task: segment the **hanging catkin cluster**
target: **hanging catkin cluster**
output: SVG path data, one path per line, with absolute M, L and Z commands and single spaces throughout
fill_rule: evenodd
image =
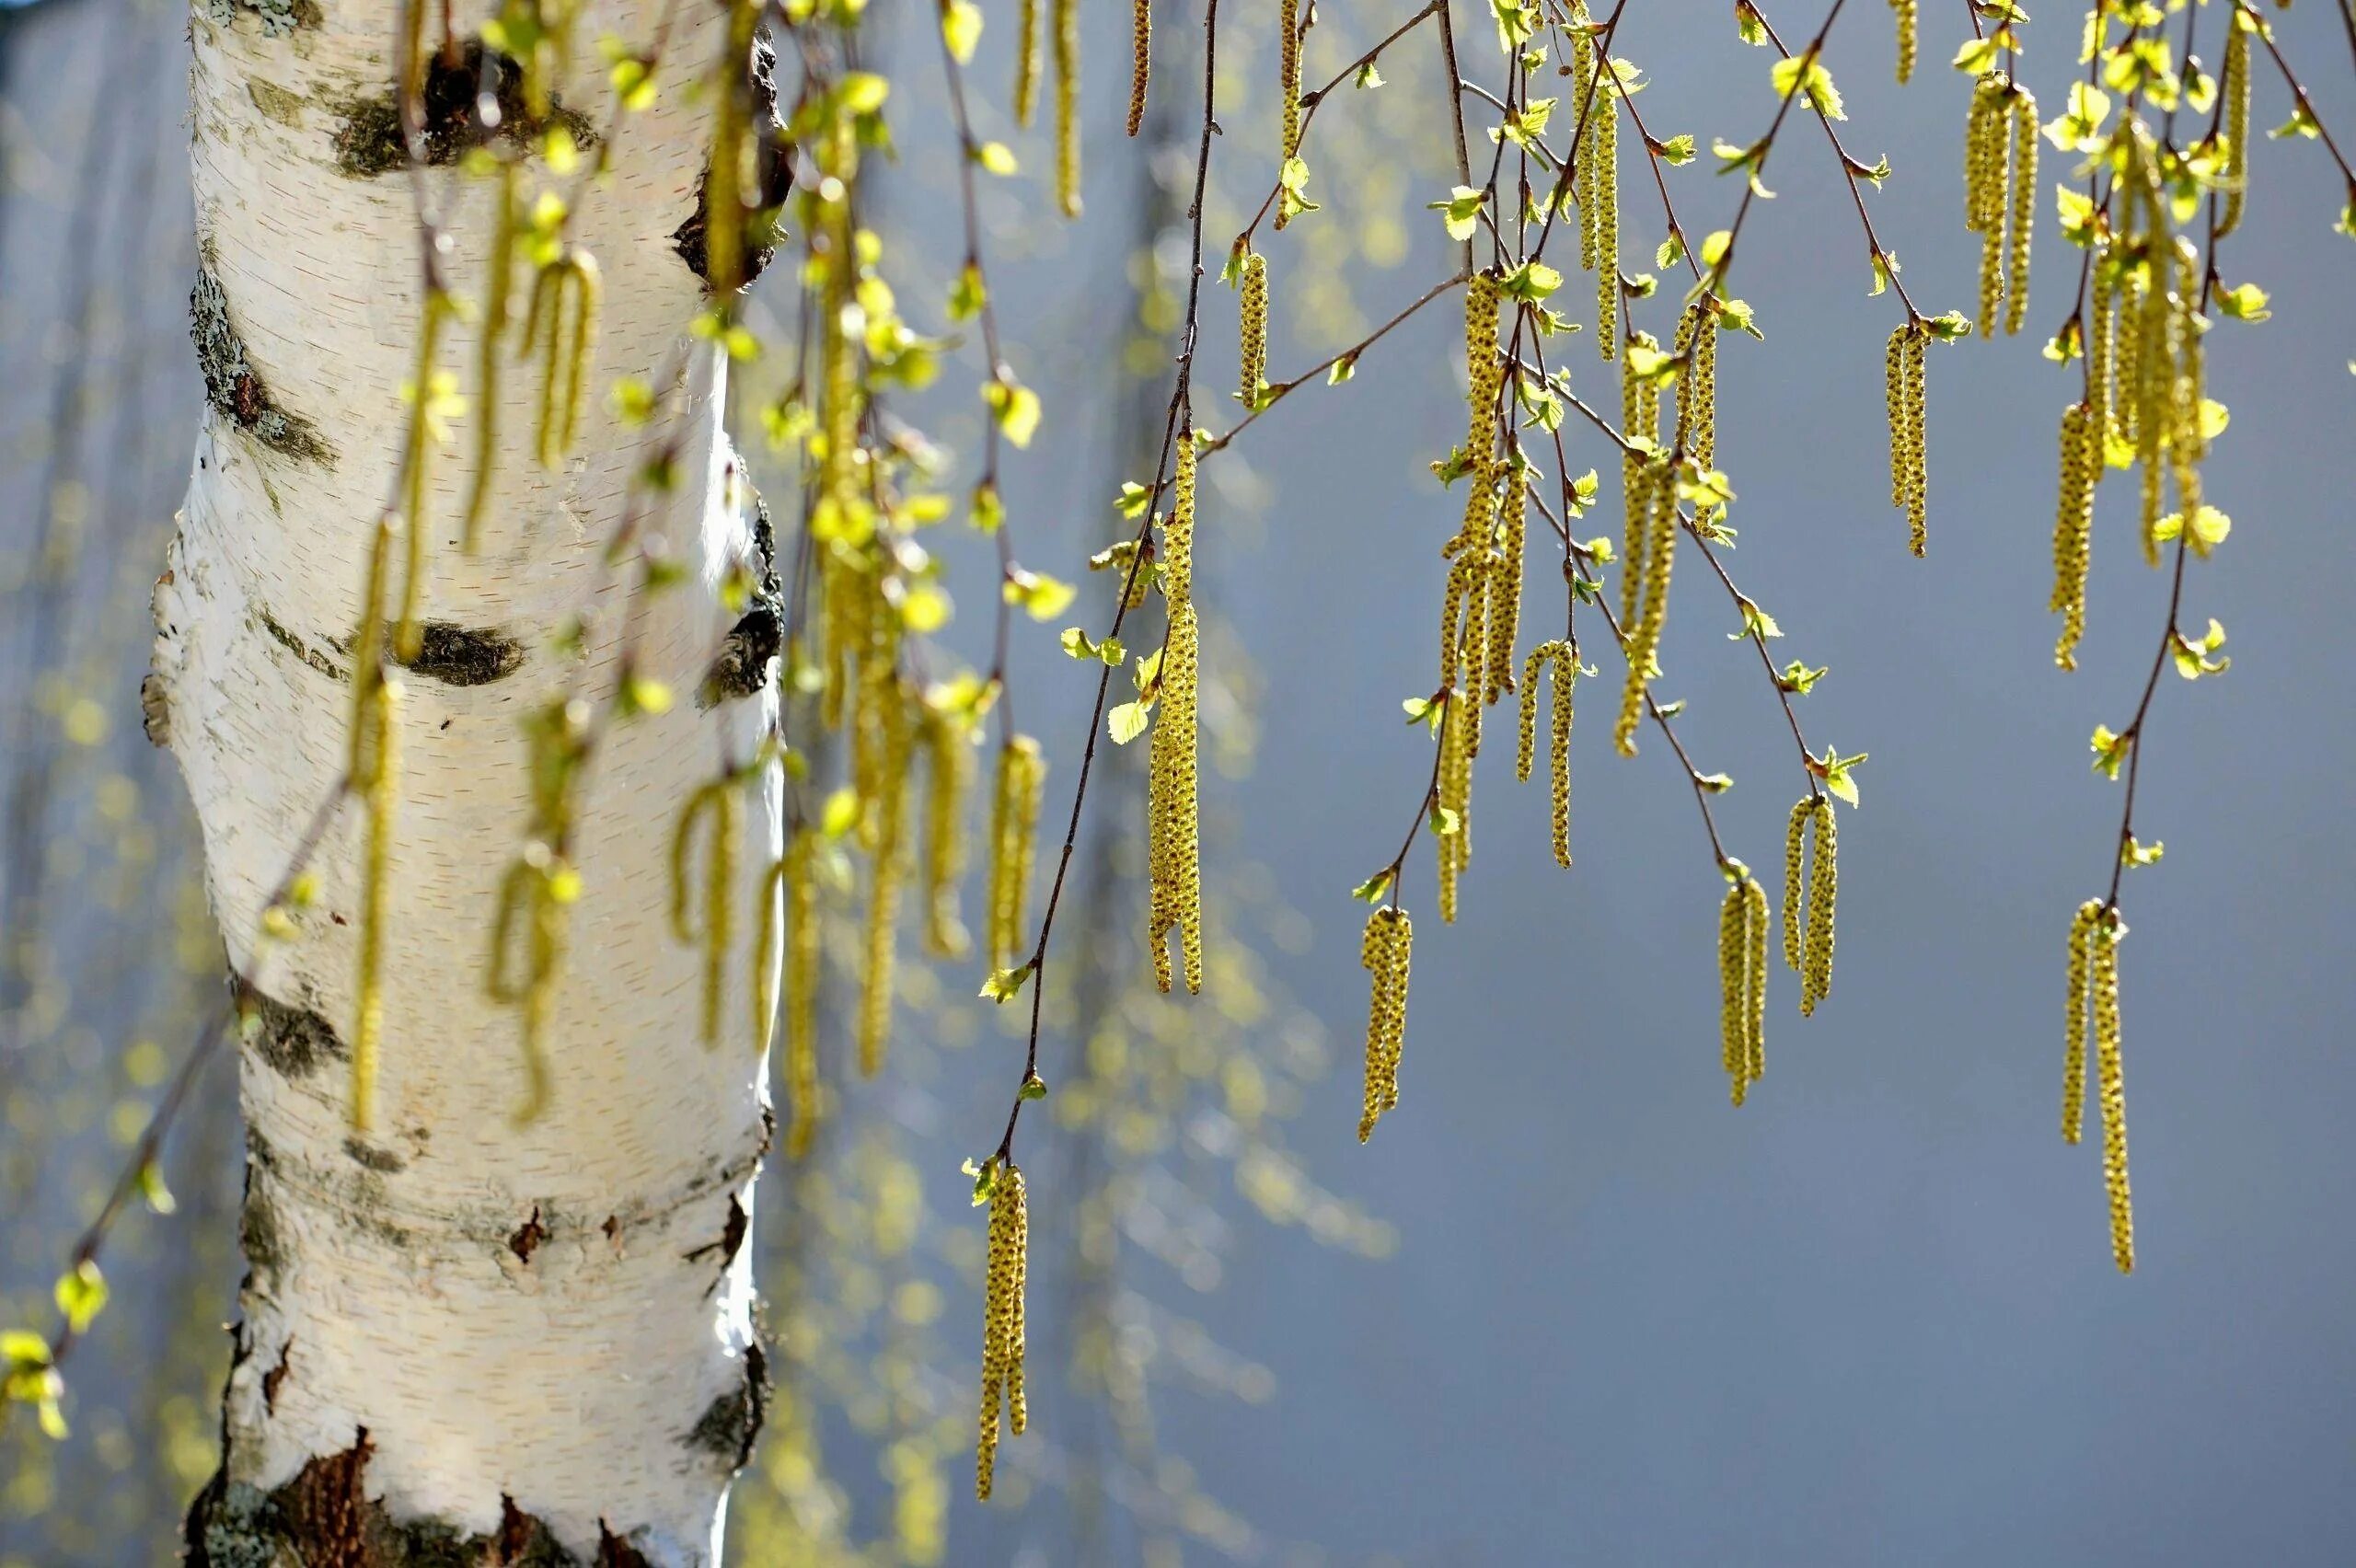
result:
M 991 1496 L 1002 1412 L 1013 1435 L 1022 1435 L 1028 1426 L 1024 1382 L 1025 1297 L 1027 1280 L 1027 1210 L 1023 1174 L 1011 1160 L 998 1161 L 988 1191 L 989 1204 L 978 1443 L 976 1454 L 976 1495 L 985 1502 Z
M 1923 358 L 1930 333 L 1923 324 L 1910 320 L 1893 332 L 1888 343 L 1886 370 L 1892 504 L 1908 512 L 1911 551 L 1919 558 L 1926 552 L 1927 497 L 1926 379 Z
M 1570 785 L 1569 744 L 1573 722 L 1575 686 L 1579 671 L 1576 651 L 1566 640 L 1553 640 L 1536 646 L 1527 657 L 1519 695 L 1517 780 L 1528 781 L 1534 765 L 1537 686 L 1541 669 L 1551 669 L 1552 687 L 1550 753 L 1552 796 L 1552 842 L 1556 863 L 1566 870 L 1572 865 L 1569 832 Z
M 1522 497 L 1515 494 L 1507 505 L 1516 536 L 1511 564 L 1498 549 L 1500 477 L 1518 490 L 1522 481 L 1518 461 L 1509 467 L 1499 460 L 1496 424 L 1504 373 L 1498 352 L 1499 284 L 1492 274 L 1476 272 L 1467 288 L 1465 327 L 1469 410 L 1464 455 L 1469 476 L 1465 509 L 1459 531 L 1442 548 L 1449 563 L 1439 640 L 1438 803 L 1449 830 L 1436 834 L 1440 914 L 1446 923 L 1455 920 L 1457 876 L 1469 861 L 1471 767 L 1480 746 L 1482 701 L 1510 683 L 1511 628 L 1502 645 L 1505 674 L 1498 673 L 1500 645 L 1493 634 L 1493 618 L 1511 616 L 1504 598 L 1509 593 L 1518 601 Z
M 1279 74 L 1278 95 L 1280 120 L 1279 165 L 1298 156 L 1301 133 L 1301 32 L 1299 0 L 1279 0 Z M 1280 203 L 1275 225 L 1279 229 L 1285 227 L 1288 215 Z
M 1268 303 L 1268 282 L 1265 257 L 1255 251 L 1247 253 L 1242 264 L 1240 282 L 1240 318 L 1241 366 L 1238 398 L 1247 409 L 1255 408 L 1265 381 Z
M 1897 43 L 1896 81 L 1904 86 L 1911 80 L 1917 56 L 1918 30 L 1918 0 L 1888 0 L 1895 17 Z
M 1369 916 L 1362 940 L 1362 965 L 1372 977 L 1366 1043 L 1364 1101 L 1357 1139 L 1367 1143 L 1381 1115 L 1398 1105 L 1398 1076 L 1403 1051 L 1413 934 L 1412 919 L 1402 909 L 1381 906 Z
M 2061 421 L 2058 503 L 2053 545 L 2054 582 L 2048 608 L 2063 616 L 2063 625 L 2055 647 L 2055 663 L 2066 671 L 2076 668 L 2075 648 L 2084 632 L 2095 493 L 2104 463 L 2096 411 L 2085 401 L 2066 407 Z
M 727 964 L 732 941 L 734 870 L 741 830 L 742 799 L 735 775 L 708 781 L 690 796 L 675 830 L 671 851 L 670 918 L 675 939 L 685 944 L 701 946 L 704 957 L 700 1038 L 707 1046 L 716 1045 L 720 1037 Z M 702 929 L 695 929 L 690 869 L 696 829 L 709 818 L 703 861 Z
M 1133 139 L 1139 133 L 1147 106 L 1150 64 L 1151 17 L 1150 0 L 1133 0 L 1133 68 L 1126 133 Z
M 1620 252 L 1617 194 L 1617 71 L 1581 27 L 1573 31 L 1572 77 L 1588 87 L 1586 128 L 1573 152 L 1574 198 L 1581 213 L 1581 266 L 1597 276 L 1597 341 L 1600 357 L 1607 363 L 1614 358 L 1620 302 Z M 1587 15 L 1583 6 L 1575 15 L 1575 22 L 1584 23 Z
M 2132 1210 L 2129 1180 L 2119 997 L 2118 949 L 2127 928 L 2115 911 L 2100 901 L 2089 901 L 2077 911 L 2071 930 L 2069 956 L 2070 989 L 2062 1119 L 2063 1137 L 2073 1145 L 2079 1140 L 2084 1106 L 2086 1035 L 2094 1034 L 2103 1129 L 2105 1175 L 2115 1262 L 2121 1273 L 2131 1273 L 2134 1260 Z
M 1150 742 L 1149 800 L 1150 902 L 1148 933 L 1160 989 L 1172 988 L 1172 969 L 1165 938 L 1173 928 L 1178 932 L 1185 983 L 1190 994 L 1201 991 L 1203 973 L 1197 778 L 1198 622 L 1191 594 L 1191 548 L 1196 504 L 1196 448 L 1190 431 L 1178 432 L 1172 513 L 1164 524 L 1161 584 L 1171 613 L 1159 678 L 1159 709 Z
M 2004 330 L 2016 334 L 2025 319 L 2027 302 L 2029 257 L 2035 213 L 2038 130 L 2035 98 L 2026 87 L 1992 72 L 1979 77 L 1968 113 L 1966 145 L 1966 229 L 1982 236 L 1979 304 L 1980 333 L 1987 339 L 1996 331 L 1998 304 L 2005 305 Z
M 527 1094 L 514 1116 L 519 1124 L 534 1120 L 545 1107 L 552 1079 L 545 1038 L 564 954 L 568 908 L 579 896 L 580 879 L 565 854 L 572 820 L 573 783 L 587 756 L 589 712 L 585 702 L 560 697 L 528 717 L 525 726 L 530 757 L 528 773 L 531 816 L 525 849 L 503 879 L 494 921 L 487 993 L 495 1003 L 520 1007 Z M 511 964 L 515 924 L 520 918 L 525 929 L 525 963 L 519 977 Z
M 573 247 L 538 271 L 529 297 L 520 354 L 527 359 L 537 352 L 543 363 L 537 430 L 537 455 L 543 468 L 556 468 L 575 443 L 588 365 L 593 355 L 600 284 L 599 268 L 589 252 Z
M 1764 890 L 1739 861 L 1728 861 L 1727 873 L 1731 883 L 1722 905 L 1718 949 L 1721 986 L 1722 1065 L 1728 1077 L 1732 1103 L 1744 1104 L 1750 1087 L 1763 1075 L 1763 1027 L 1766 990 L 1768 912 Z
M 2140 468 L 2141 534 L 2146 563 L 2156 564 L 2167 523 L 2178 523 L 2186 547 L 2204 555 L 2213 542 L 2209 531 L 2196 525 L 2203 501 L 2199 465 L 2206 454 L 2208 437 L 2202 341 L 2208 324 L 2200 310 L 2202 277 L 2198 250 L 2189 238 L 2173 231 L 2155 161 L 2139 138 L 2131 140 L 2114 199 L 2116 230 L 2109 245 L 2092 262 L 2098 280 L 2109 273 L 2107 297 L 2116 316 L 2102 398 L 2110 413 L 2104 446 L 2111 463 L 2134 462 Z M 2173 484 L 2177 512 L 2165 514 L 2165 491 Z
M 1817 1003 L 1829 995 L 1834 949 L 1837 893 L 1837 822 L 1831 798 L 1812 792 L 1795 804 L 1787 826 L 1785 881 L 1782 907 L 1783 950 L 1785 964 L 1802 977 L 1802 1016 L 1811 1015 Z M 1813 857 L 1803 882 L 1803 866 L 1813 835 Z
M 994 784 L 990 824 L 990 859 L 987 941 L 989 967 L 994 971 L 1010 967 L 1023 940 L 1026 894 L 1033 872 L 1037 822 L 1047 764 L 1039 743 L 1029 735 L 1015 735 L 999 751 Z

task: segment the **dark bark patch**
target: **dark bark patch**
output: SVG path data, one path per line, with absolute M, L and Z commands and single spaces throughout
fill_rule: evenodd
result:
M 756 204 L 740 230 L 744 252 L 738 276 L 740 285 L 752 282 L 773 259 L 780 234 L 780 212 L 792 186 L 791 160 L 784 144 L 775 80 L 776 51 L 767 36 L 756 36 L 746 71 L 748 123 L 757 138 Z M 675 248 L 685 263 L 709 287 L 711 282 L 708 244 L 709 168 L 698 183 L 696 207 L 672 236 Z
M 184 1531 L 187 1568 L 583 1568 L 579 1560 L 558 1545 L 544 1525 L 504 1499 L 502 1524 L 491 1536 L 465 1535 L 439 1520 L 398 1521 L 365 1492 L 364 1472 L 375 1449 L 364 1427 L 343 1453 L 314 1458 L 288 1482 L 267 1494 L 250 1484 L 229 1482 L 219 1473 L 192 1504 Z M 630 1555 L 609 1557 L 602 1540 L 597 1563 L 642 1568 L 646 1560 L 625 1546 Z
M 437 54 L 428 68 L 423 105 L 422 144 L 427 166 L 452 165 L 469 149 L 496 141 L 523 150 L 535 146 L 551 123 L 563 125 L 577 146 L 587 150 L 600 139 L 586 118 L 552 98 L 548 118 L 535 117 L 524 95 L 521 71 L 512 58 L 468 40 L 454 63 Z M 408 155 L 394 92 L 384 93 L 338 105 L 342 120 L 333 138 L 337 168 L 350 179 L 371 179 L 407 167 Z
M 160 748 L 168 748 L 170 742 L 169 709 L 168 691 L 161 676 L 152 671 L 142 677 L 140 695 L 143 731 L 151 744 Z
M 781 586 L 775 558 L 774 529 L 764 502 L 756 491 L 753 542 L 760 573 L 750 605 L 725 639 L 721 653 L 711 662 L 699 688 L 698 706 L 708 709 L 721 702 L 753 696 L 768 686 L 770 663 L 782 648 L 784 616 Z
M 528 1264 L 534 1253 L 547 1238 L 548 1230 L 542 1223 L 540 1208 L 536 1205 L 526 1221 L 511 1235 L 507 1244 L 510 1251 L 522 1262 Z
M 687 1445 L 726 1460 L 732 1474 L 748 1465 L 764 1423 L 772 1389 L 764 1351 L 757 1340 L 747 1347 L 742 1385 L 712 1401 L 684 1438 Z
M 325 653 L 315 648 L 279 621 L 268 610 L 256 610 L 257 619 L 263 631 L 273 640 L 301 662 L 331 680 L 340 681 L 346 679 L 346 672 Z
M 326 1062 L 348 1060 L 348 1049 L 330 1022 L 319 1013 L 288 1005 L 248 984 L 240 984 L 240 1017 L 242 1036 L 265 1063 L 287 1078 L 298 1080 L 311 1074 Z
M 707 709 L 718 704 L 756 695 L 768 686 L 771 664 L 782 643 L 782 617 L 778 605 L 769 598 L 756 599 L 728 634 L 700 683 L 698 695 L 699 706 Z
M 344 1139 L 343 1149 L 349 1157 L 370 1171 L 380 1174 L 393 1174 L 405 1170 L 407 1161 L 402 1156 L 389 1149 L 369 1144 L 353 1135 Z
M 317 0 L 202 0 L 202 7 L 209 19 L 222 27 L 230 27 L 240 10 L 250 12 L 259 17 L 262 33 L 269 37 L 287 36 L 303 28 L 317 29 L 324 19 L 324 13 Z
M 249 358 L 230 313 L 225 292 L 210 265 L 201 266 L 191 297 L 191 332 L 211 407 L 221 416 L 266 448 L 289 457 L 332 466 L 336 455 L 307 421 L 280 407 Z
M 403 663 L 411 672 L 453 686 L 470 686 L 489 684 L 514 674 L 525 663 L 525 651 L 523 642 L 499 630 L 470 628 L 442 621 L 426 621 L 421 626 L 422 644 L 418 657 Z
M 599 1547 L 594 1568 L 653 1568 L 648 1559 L 625 1539 L 613 1535 L 608 1526 L 601 1519 Z
M 248 1262 L 249 1275 L 274 1275 L 283 1263 L 283 1241 L 273 1202 L 255 1187 L 249 1166 L 240 1212 L 240 1248 Z
M 692 1250 L 682 1255 L 686 1260 L 692 1261 L 708 1257 L 715 1253 L 719 1255 L 721 1278 L 724 1280 L 727 1272 L 742 1247 L 748 1228 L 748 1216 L 738 1197 L 733 1193 L 728 1200 L 729 1207 L 722 1236 L 719 1239 Z

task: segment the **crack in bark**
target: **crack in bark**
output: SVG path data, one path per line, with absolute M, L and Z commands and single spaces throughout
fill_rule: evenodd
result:
M 535 148 L 550 125 L 561 125 L 580 150 L 594 148 L 600 138 L 587 118 L 551 97 L 547 118 L 535 117 L 523 93 L 521 71 L 513 58 L 467 40 L 455 64 L 436 56 L 428 69 L 423 105 L 424 163 L 447 167 L 471 149 L 496 141 L 525 152 Z M 333 105 L 342 120 L 333 136 L 336 167 L 348 178 L 368 179 L 407 167 L 407 150 L 394 92 L 386 92 Z M 486 96 L 497 106 L 488 123 L 478 109 Z

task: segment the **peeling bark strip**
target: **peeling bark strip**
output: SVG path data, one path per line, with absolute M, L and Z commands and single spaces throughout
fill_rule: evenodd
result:
M 519 148 L 534 148 L 550 124 L 562 124 L 578 148 L 586 151 L 600 140 L 587 118 L 552 98 L 548 119 L 534 117 L 524 96 L 520 69 L 510 56 L 485 49 L 479 40 L 468 40 L 456 64 L 435 56 L 429 66 L 424 95 L 423 138 L 428 166 L 453 165 L 467 150 L 496 140 Z M 351 179 L 372 179 L 406 167 L 407 156 L 395 95 L 389 88 L 384 93 L 339 104 L 341 122 L 334 137 L 337 167 Z M 492 97 L 498 110 L 495 123 L 487 125 L 478 112 L 479 99 Z
M 595 1557 L 587 1563 L 562 1547 L 544 1525 L 502 1496 L 502 1516 L 495 1532 L 471 1536 L 436 1519 L 396 1521 L 381 1502 L 367 1495 L 365 1473 L 375 1447 L 364 1428 L 352 1448 L 312 1460 L 291 1481 L 270 1493 L 216 1473 L 190 1508 L 183 1537 L 185 1568 L 645 1568 L 647 1558 L 603 1528 Z
M 270 449 L 287 456 L 328 465 L 335 462 L 335 453 L 321 440 L 309 422 L 279 408 L 252 364 L 231 317 L 225 292 L 211 264 L 201 267 L 191 295 L 191 333 L 211 405 L 224 418 Z
M 747 122 L 757 138 L 756 197 L 759 213 L 744 226 L 744 259 L 739 273 L 742 285 L 750 285 L 773 259 L 780 229 L 776 213 L 792 189 L 791 160 L 780 140 L 783 126 L 775 83 L 775 50 L 768 37 L 756 36 L 747 70 L 750 111 Z M 707 234 L 710 172 L 708 167 L 698 181 L 696 208 L 671 235 L 676 250 L 690 270 L 709 286 L 710 280 Z

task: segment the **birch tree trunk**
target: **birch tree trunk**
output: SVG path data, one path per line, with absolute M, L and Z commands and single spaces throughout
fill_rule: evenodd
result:
M 430 469 L 426 652 L 398 676 L 399 782 L 386 926 L 383 1057 L 373 1133 L 355 1136 L 348 1114 L 363 824 L 348 807 L 317 852 L 320 891 L 293 940 L 255 947 L 262 908 L 344 767 L 352 648 L 370 538 L 397 474 L 422 305 L 419 232 L 392 109 L 400 8 L 389 0 L 199 0 L 192 18 L 193 183 L 203 267 L 193 299 L 210 403 L 174 548 L 158 588 L 150 732 L 176 753 L 201 818 L 212 898 L 237 978 L 260 1002 L 240 1053 L 249 1147 L 243 1237 L 249 1265 L 224 1413 L 225 1463 L 188 1520 L 188 1560 L 214 1568 L 471 1562 L 712 1564 L 726 1488 L 757 1431 L 767 1391 L 743 1239 L 770 1120 L 751 1018 L 734 1002 L 720 1048 L 699 1042 L 700 959 L 666 931 L 671 829 L 692 790 L 752 757 L 774 698 L 765 690 L 705 707 L 693 695 L 731 630 L 718 584 L 753 552 L 720 421 L 726 364 L 686 332 L 705 288 L 674 235 L 699 209 L 711 96 L 684 90 L 721 42 L 719 7 L 679 7 L 661 103 L 626 121 L 572 231 L 603 267 L 605 294 L 576 455 L 554 473 L 531 457 L 539 371 L 511 359 L 502 396 L 493 500 L 479 554 L 457 548 L 474 433 L 466 416 Z M 598 746 L 572 851 L 584 883 L 549 1031 L 554 1099 L 525 1124 L 517 1013 L 485 997 L 485 969 L 497 892 L 526 824 L 525 715 L 581 673 L 549 640 L 577 613 L 595 609 L 581 689 L 599 702 L 612 690 L 630 572 L 602 564 L 637 473 L 668 439 L 680 455 L 676 488 L 639 498 L 687 582 L 636 607 L 636 668 L 680 695 L 668 713 L 616 725 Z M 584 128 L 608 112 L 598 36 L 647 40 L 662 0 L 589 0 L 558 105 Z M 478 295 L 488 246 L 491 182 L 428 170 L 450 236 L 449 286 Z M 606 412 L 606 387 L 683 362 L 683 396 L 650 426 L 623 426 Z M 775 774 L 750 791 L 735 908 L 748 912 L 776 847 Z M 445 331 L 442 362 L 472 395 L 472 329 Z M 754 955 L 739 942 L 726 995 L 747 997 Z

